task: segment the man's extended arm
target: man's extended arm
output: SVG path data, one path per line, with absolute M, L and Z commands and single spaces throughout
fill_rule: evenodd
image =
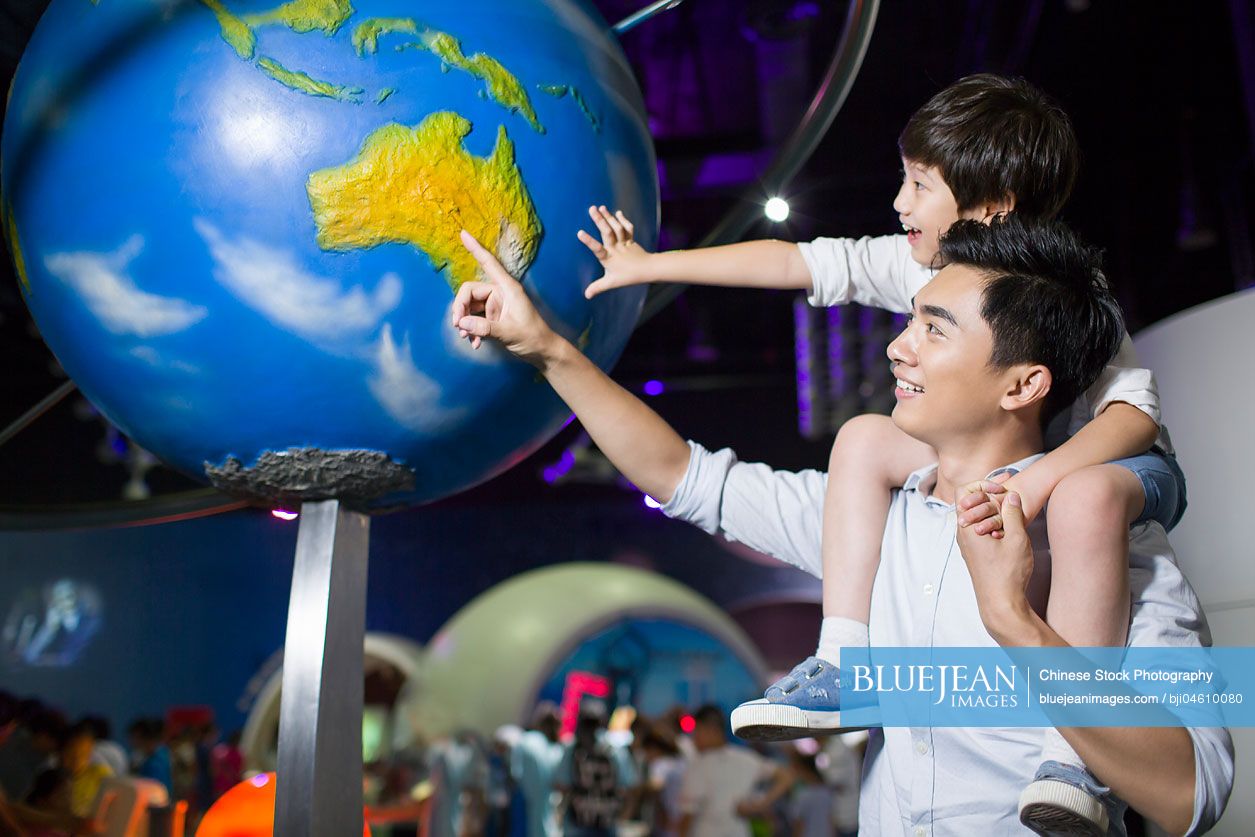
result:
M 488 281 L 463 283 L 453 304 L 453 323 L 478 346 L 478 339 L 488 336 L 501 342 L 507 350 L 535 365 L 583 424 L 593 441 L 627 479 L 661 503 L 669 500 L 685 472 L 689 459 L 689 445 L 656 413 L 604 373 L 569 342 L 551 330 L 529 300 L 522 286 L 508 274 L 496 259 L 465 232 L 462 240 L 481 266 Z
M 1186 729 L 1178 727 L 1060 727 L 1059 731 L 1098 779 L 1138 811 L 1174 835 L 1186 833 L 1193 821 L 1195 804 L 1195 762 L 1193 741 Z M 1010 492 L 1001 505 L 1005 536 L 1000 540 L 960 527 L 957 542 L 969 568 L 982 620 L 991 636 L 1003 647 L 1069 647 L 1068 643 L 1033 611 L 1024 592 L 1032 572 L 1033 556 L 1019 495 Z

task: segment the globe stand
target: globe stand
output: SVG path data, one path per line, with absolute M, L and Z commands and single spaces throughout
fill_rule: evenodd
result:
M 285 642 L 277 768 L 275 834 L 281 837 L 341 837 L 363 833 L 362 747 L 361 722 L 363 709 L 364 629 L 370 517 L 344 508 L 338 499 L 303 503 L 301 510 Z

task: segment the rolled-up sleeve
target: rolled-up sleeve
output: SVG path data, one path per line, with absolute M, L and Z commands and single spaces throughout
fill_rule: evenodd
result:
M 1116 355 L 1073 408 L 1069 421 L 1068 434 L 1072 435 L 1115 402 L 1126 403 L 1142 411 L 1159 426 L 1160 431 L 1156 444 L 1163 452 L 1172 453 L 1173 447 L 1163 422 L 1156 380 L 1151 370 L 1139 367 L 1132 342 L 1126 333 Z
M 1086 391 L 1085 396 L 1089 406 L 1089 417 L 1094 418 L 1114 402 L 1123 402 L 1139 408 L 1154 420 L 1157 424 L 1161 424 L 1161 411 L 1157 385 L 1153 374 L 1149 369 L 1137 368 L 1137 359 L 1130 339 L 1126 333 L 1119 351 L 1092 386 Z
M 817 577 L 822 575 L 820 545 L 826 474 L 813 470 L 797 472 L 777 471 L 764 464 L 739 462 L 730 448 L 712 452 L 690 440 L 690 458 L 687 470 L 671 499 L 661 510 L 670 517 L 682 520 L 795 566 Z
M 1195 759 L 1195 787 L 1193 820 L 1186 835 L 1202 834 L 1214 827 L 1224 811 L 1233 787 L 1235 755 L 1232 737 L 1226 728 L 1192 728 L 1188 730 L 1193 742 Z
M 798 245 L 812 277 L 813 292 L 807 299 L 812 306 L 825 307 L 853 302 L 899 313 L 909 313 L 915 293 L 932 277 L 933 271 L 914 262 L 905 236 L 879 236 L 858 238 L 820 238 Z

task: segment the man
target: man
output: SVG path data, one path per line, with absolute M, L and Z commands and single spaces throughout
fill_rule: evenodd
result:
M 39 830 L 42 834 L 47 830 L 76 835 L 98 834 L 103 831 L 103 824 L 89 818 L 76 816 L 68 812 L 38 810 L 20 802 L 10 800 L 0 786 L 0 837 L 22 837 L 32 830 Z M 18 703 L 9 693 L 0 691 L 0 753 L 11 744 L 11 737 L 17 726 Z
M 553 837 L 558 831 L 553 817 L 554 775 L 563 757 L 564 750 L 559 741 L 561 723 L 556 705 L 545 700 L 535 710 L 531 728 L 520 736 L 511 749 L 510 762 L 511 774 L 525 800 L 527 837 Z
M 1051 408 L 1090 384 L 1114 351 L 1122 325 L 1098 271 L 1098 257 L 1062 227 L 1007 218 L 990 224 L 960 223 L 951 228 L 941 255 L 947 266 L 916 295 L 913 320 L 887 351 L 902 385 L 893 418 L 901 429 L 936 448 L 939 463 L 917 472 L 893 495 L 872 602 L 871 644 L 885 646 L 1064 645 L 1040 617 L 1049 551 L 1032 545 L 1009 495 L 1004 539 L 956 531 L 954 506 L 962 487 L 1032 462 L 1043 452 L 1042 428 Z M 487 336 L 538 367 L 611 461 L 641 490 L 663 502 L 667 512 L 818 574 L 824 476 L 814 471 L 787 473 L 737 461 L 731 450 L 712 453 L 679 437 L 660 417 L 616 384 L 544 323 L 521 288 L 482 247 L 463 235 L 491 283 L 465 283 L 452 308 L 454 324 L 475 343 Z M 1017 796 L 1032 775 L 1044 730 L 889 728 L 872 733 L 859 812 L 866 833 L 963 834 L 1018 831 Z M 1065 728 L 1059 731 L 1107 787 L 1113 833 L 1122 833 L 1122 799 L 1172 833 L 1203 832 L 1220 817 L 1232 786 L 1232 743 L 1225 729 Z M 1208 640 L 1200 606 L 1177 569 L 1160 525 L 1148 524 L 1135 529 L 1131 545 L 1133 608 L 1129 644 L 1199 646 Z M 1038 304 L 1046 291 L 1056 307 Z M 991 293 L 1005 305 L 987 306 Z
M 736 813 L 738 804 L 750 797 L 758 785 L 773 778 L 777 771 L 775 765 L 747 748 L 729 746 L 725 730 L 726 722 L 722 711 L 717 706 L 705 705 L 694 713 L 695 726 L 692 734 L 697 753 L 685 770 L 681 786 L 679 803 L 681 816 L 677 832 L 680 837 L 733 837 L 750 834 L 748 823 Z

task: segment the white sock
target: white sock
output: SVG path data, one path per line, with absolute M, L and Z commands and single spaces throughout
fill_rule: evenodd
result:
M 815 656 L 835 666 L 840 666 L 840 648 L 845 647 L 866 647 L 869 643 L 869 630 L 867 624 L 851 619 L 840 617 L 823 617 L 818 647 Z
M 1042 749 L 1041 762 L 1053 761 L 1085 768 L 1084 762 L 1056 728 L 1046 728 Z

